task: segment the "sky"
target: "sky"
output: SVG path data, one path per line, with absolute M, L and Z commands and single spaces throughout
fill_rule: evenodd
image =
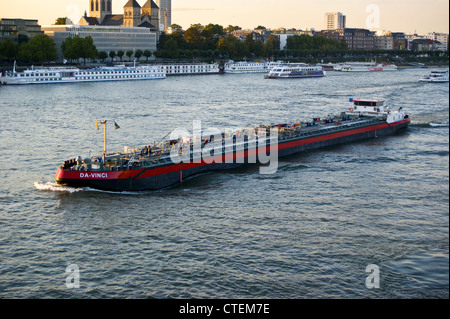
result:
M 430 32 L 438 32 L 449 33 L 449 0 L 313 0 L 216 0 L 172 0 L 172 22 L 180 25 L 186 29 L 192 24 L 199 23 L 205 25 L 210 23 L 219 24 L 224 26 L 233 25 L 253 29 L 260 25 L 270 28 L 294 28 L 304 30 L 314 28 L 318 30 L 324 29 L 324 13 L 329 12 L 341 12 L 346 15 L 347 27 L 365 28 L 374 31 L 381 31 L 404 32 L 408 34 L 416 33 L 424 35 Z M 14 18 L 37 19 L 41 25 L 53 24 L 57 17 L 69 16 L 76 23 L 88 8 L 88 0 L 0 0 L 0 18 Z M 113 13 L 122 14 L 124 5 L 128 0 L 113 0 Z M 136 0 L 141 5 L 145 4 L 146 0 Z

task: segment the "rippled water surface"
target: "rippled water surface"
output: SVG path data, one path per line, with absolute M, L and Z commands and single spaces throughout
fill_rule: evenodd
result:
M 449 298 L 449 231 L 449 84 L 418 84 L 417 79 L 430 71 L 426 69 L 408 69 L 395 72 L 353 74 L 330 72 L 323 79 L 265 80 L 261 74 L 172 77 L 161 81 L 152 81 L 0 87 L 0 148 L 3 152 L 0 169 L 0 298 L 362 298 Z M 348 110 L 350 98 L 383 98 L 395 108 L 402 106 L 411 116 L 413 125 L 403 134 L 300 154 L 280 160 L 278 171 L 273 175 L 260 175 L 257 165 L 236 170 L 201 175 L 166 190 L 137 193 L 116 193 L 59 187 L 54 184 L 55 169 L 66 159 L 100 153 L 103 145 L 103 134 L 95 129 L 95 118 L 114 118 L 122 128 L 108 131 L 108 148 L 122 150 L 124 145 L 135 146 L 149 144 L 162 138 L 174 128 L 192 129 L 192 121 L 200 119 L 203 127 L 242 127 L 248 124 L 300 121 Z M 66 288 L 67 265 L 78 265 L 80 273 L 80 288 Z M 366 282 L 368 265 L 379 266 L 379 288 L 368 289 Z

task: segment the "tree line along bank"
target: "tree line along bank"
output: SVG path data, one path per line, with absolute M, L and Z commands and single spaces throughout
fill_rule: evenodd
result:
M 175 60 L 179 61 L 188 60 L 208 61 L 226 59 L 289 59 L 295 61 L 303 61 L 308 63 L 321 62 L 336 62 L 348 60 L 363 60 L 369 58 L 379 58 L 391 61 L 397 59 L 407 62 L 426 62 L 430 60 L 434 62 L 448 64 L 448 51 L 439 51 L 419 52 L 404 50 L 349 50 L 345 42 L 321 36 L 295 35 L 288 37 L 285 50 L 280 50 L 280 42 L 278 37 L 272 34 L 265 41 L 254 39 L 251 33 L 243 39 L 235 37 L 232 32 L 241 28 L 230 26 L 226 28 L 216 24 L 211 24 L 204 26 L 200 24 L 194 24 L 184 32 L 179 25 L 172 25 L 172 34 L 162 33 L 159 40 L 158 49 L 153 52 L 132 49 L 106 52 L 97 50 L 93 40 L 90 36 L 84 38 L 77 36 L 66 38 L 61 45 L 61 52 L 66 60 L 75 62 L 98 59 L 102 62 L 115 59 L 140 60 L 144 58 L 148 61 L 153 56 L 158 59 Z M 54 41 L 46 35 L 38 35 L 30 39 L 22 37 L 18 42 L 8 39 L 0 41 L 0 61 L 8 61 L 19 60 L 24 63 L 41 63 L 58 60 L 57 48 Z

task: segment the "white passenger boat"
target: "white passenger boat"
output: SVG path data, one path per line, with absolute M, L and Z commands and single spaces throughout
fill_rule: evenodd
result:
M 385 64 L 387 63 L 382 64 L 374 62 L 345 62 L 347 63 L 338 64 L 334 66 L 334 70 L 336 71 L 347 72 L 360 72 L 381 71 L 395 71 L 399 68 L 394 64 Z
M 231 60 L 226 62 L 224 66 L 224 73 L 234 74 L 257 73 L 268 73 L 273 67 L 280 66 L 286 63 L 281 61 L 263 62 L 250 62 L 244 61 L 236 62 Z
M 449 70 L 432 70 L 429 75 L 424 76 L 419 79 L 419 82 L 441 83 L 445 82 L 449 82 Z
M 159 65 L 164 71 L 167 76 L 178 75 L 199 75 L 216 74 L 220 73 L 219 63 L 213 63 L 210 64 L 206 63 L 194 63 L 190 64 L 182 63 L 177 64 L 167 64 Z
M 161 79 L 165 79 L 166 75 L 164 71 L 161 67 L 149 66 L 127 67 L 123 65 L 112 67 L 104 67 L 88 69 L 81 69 L 73 67 L 61 67 L 37 68 L 33 67 L 22 72 L 16 72 L 15 63 L 13 71 L 6 72 L 4 76 L 0 77 L 0 82 L 4 85 L 46 84 L 63 83 L 91 82 L 108 81 L 146 80 Z
M 322 66 L 312 66 L 307 64 L 301 63 L 295 63 L 291 64 L 287 64 L 283 66 L 274 67 L 265 78 L 273 79 L 290 78 L 302 78 L 323 77 L 326 75 L 326 71 L 323 70 Z

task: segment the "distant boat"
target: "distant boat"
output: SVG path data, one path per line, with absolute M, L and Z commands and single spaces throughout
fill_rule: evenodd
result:
M 283 66 L 275 67 L 270 71 L 266 78 L 273 79 L 302 78 L 323 77 L 327 74 L 326 73 L 321 66 L 312 66 L 307 64 L 301 63 L 297 63 L 293 64 L 287 64 Z
M 219 63 L 213 63 L 209 64 L 205 63 L 178 63 L 176 64 L 163 64 L 158 66 L 163 69 L 167 76 L 182 75 L 199 75 L 216 74 L 220 73 Z
M 374 62 L 345 62 L 347 63 L 338 64 L 334 66 L 334 70 L 336 71 L 347 72 L 361 72 L 382 71 L 395 71 L 399 68 L 394 64 L 382 64 Z
M 224 66 L 224 73 L 233 74 L 259 73 L 269 73 L 271 69 L 277 66 L 280 66 L 286 63 L 281 61 L 273 62 L 250 62 L 244 61 L 236 62 L 231 60 L 226 62 Z
M 419 79 L 419 82 L 439 83 L 449 82 L 449 70 L 432 70 L 429 75 L 424 76 Z
M 33 67 L 22 72 L 16 72 L 16 68 L 14 63 L 13 71 L 6 72 L 5 75 L 0 77 L 0 82 L 4 85 L 48 84 L 63 83 L 93 82 L 110 81 L 144 80 L 165 79 L 166 75 L 164 71 L 161 67 L 153 66 L 139 66 L 127 67 L 123 65 L 112 67 L 104 67 L 88 69 L 81 69 L 73 67 L 60 67 L 38 68 Z

